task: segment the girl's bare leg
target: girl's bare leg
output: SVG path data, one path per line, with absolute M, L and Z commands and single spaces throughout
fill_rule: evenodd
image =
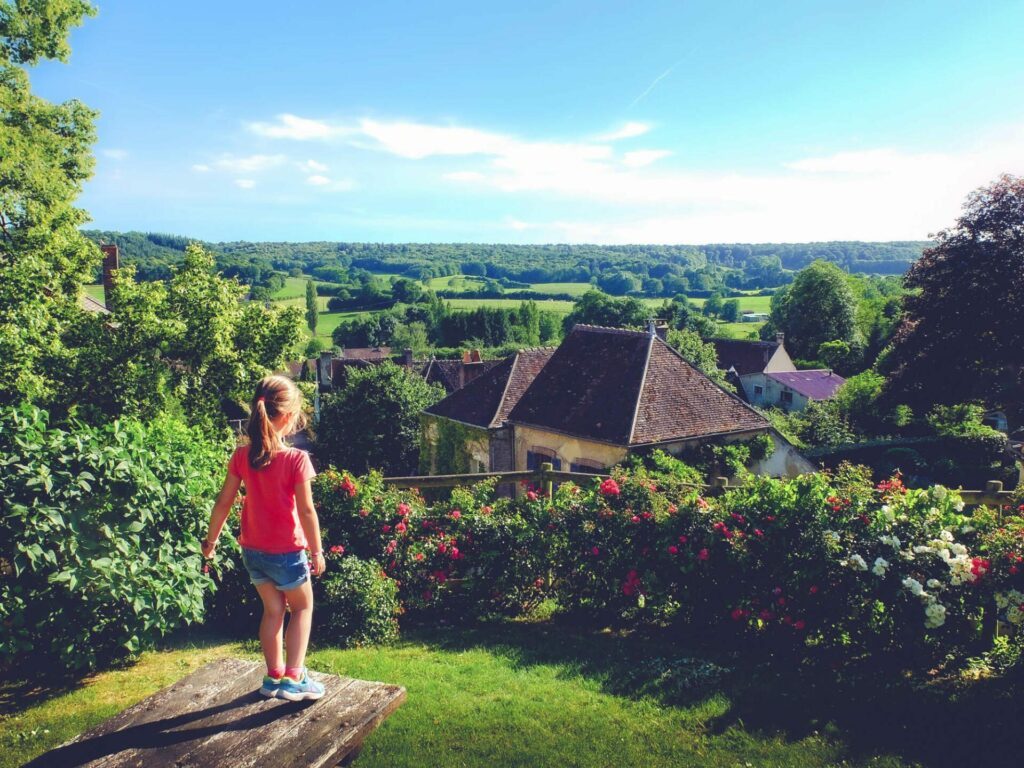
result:
M 284 593 L 284 597 L 287 601 L 291 613 L 286 633 L 287 669 L 297 669 L 303 667 L 311 629 L 313 606 L 313 596 L 311 582 L 308 580 L 299 587 Z
M 264 609 L 259 631 L 259 637 L 267 665 L 268 670 L 280 670 L 284 668 L 282 649 L 283 628 L 286 609 L 285 598 L 284 594 L 268 581 L 256 587 L 263 602 Z

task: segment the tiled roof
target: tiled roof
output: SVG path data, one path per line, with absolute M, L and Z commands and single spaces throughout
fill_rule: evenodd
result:
M 391 347 L 384 347 L 362 348 L 346 348 L 341 351 L 341 358 L 352 360 L 364 360 L 377 362 L 389 358 L 391 354 Z
M 518 400 L 553 353 L 552 349 L 521 350 L 514 355 L 499 361 L 486 361 L 493 363 L 486 371 L 436 404 L 426 409 L 425 413 L 443 417 L 485 428 L 497 427 L 501 425 Z
M 650 333 L 577 325 L 565 339 L 511 411 L 508 421 L 618 445 L 639 445 L 718 434 L 770 428 L 768 422 L 734 396 L 721 389 L 672 350 L 663 341 Z
M 763 372 L 768 362 L 780 346 L 778 342 L 754 341 L 727 339 L 709 339 L 714 344 L 718 358 L 718 367 L 725 371 L 733 369 L 741 376 L 750 374 Z
M 766 376 L 813 400 L 822 400 L 832 398 L 838 389 L 845 383 L 845 379 L 829 370 L 821 369 L 807 370 L 767 373 Z
M 488 371 L 500 363 L 500 359 L 478 361 L 466 364 L 461 360 L 434 360 L 428 362 L 422 374 L 428 383 L 439 382 L 449 394 L 465 386 L 460 380 L 460 370 L 465 364 L 466 382 L 470 381 Z
M 79 298 L 79 304 L 80 308 L 86 311 L 101 314 L 111 314 L 109 309 L 102 303 L 83 293 Z

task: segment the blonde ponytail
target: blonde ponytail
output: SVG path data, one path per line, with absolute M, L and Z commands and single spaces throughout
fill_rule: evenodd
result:
M 304 424 L 301 393 L 292 381 L 284 376 L 275 375 L 264 378 L 258 383 L 251 406 L 247 430 L 249 441 L 248 455 L 250 466 L 257 470 L 269 464 L 277 453 L 286 446 L 282 438 L 271 421 L 286 413 L 295 427 L 301 429 Z

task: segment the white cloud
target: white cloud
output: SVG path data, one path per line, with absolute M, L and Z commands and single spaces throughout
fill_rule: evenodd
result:
M 324 186 L 330 184 L 331 180 L 327 177 L 322 175 L 312 175 L 306 178 L 306 182 L 311 185 L 318 186 Z
M 191 166 L 191 170 L 198 173 L 206 173 L 211 170 L 209 165 L 203 164 L 194 164 Z
M 216 167 L 226 171 L 238 173 L 251 173 L 264 171 L 284 164 L 287 159 L 284 155 L 273 155 L 256 154 L 247 156 L 222 155 L 215 163 Z
M 326 176 L 317 174 L 306 177 L 306 183 L 327 191 L 342 192 L 350 191 L 356 187 L 355 182 L 350 179 L 345 179 L 333 180 Z
M 309 159 L 300 164 L 300 168 L 307 171 L 315 173 L 321 173 L 328 170 L 328 166 L 315 160 Z
M 543 202 L 553 220 L 529 223 L 530 234 L 547 241 L 632 242 L 709 242 L 804 241 L 816 239 L 920 239 L 954 222 L 966 193 L 1005 172 L 1024 168 L 1024 125 L 937 152 L 889 147 L 858 148 L 785 159 L 765 159 L 756 168 L 727 165 L 701 170 L 657 163 L 670 154 L 670 149 L 639 149 L 618 155 L 609 142 L 641 135 L 649 129 L 644 123 L 628 123 L 599 139 L 536 140 L 476 127 L 368 118 L 343 126 L 295 118 L 292 126 L 322 125 L 318 135 L 345 136 L 351 147 L 380 152 L 409 161 L 431 161 L 438 167 L 434 179 L 474 185 L 474 191 Z M 566 201 L 590 205 L 593 213 L 578 221 L 559 213 L 559 205 Z M 353 188 L 351 181 L 318 184 L 323 189 Z M 306 164 L 307 178 L 328 176 L 325 171 Z M 460 168 L 443 168 L 446 159 L 460 158 Z M 247 158 L 233 158 L 236 168 Z M 510 218 L 503 226 L 515 229 Z M 262 167 L 273 161 L 253 162 Z
M 344 128 L 323 121 L 299 117 L 291 114 L 284 113 L 277 115 L 277 123 L 257 122 L 248 123 L 246 127 L 253 133 L 272 138 L 282 138 L 301 141 L 328 139 L 346 132 Z
M 639 136 L 649 132 L 651 126 L 645 123 L 634 121 L 629 121 L 619 128 L 615 130 L 597 137 L 597 141 L 603 141 L 608 142 L 631 138 Z
M 666 150 L 638 150 L 624 153 L 623 158 L 623 164 L 629 167 L 637 168 L 649 165 L 665 157 L 670 156 L 673 152 Z
M 255 180 L 249 179 L 237 179 L 233 182 L 236 186 L 242 189 L 249 189 L 253 188 L 256 184 Z
M 119 161 L 126 159 L 129 154 L 127 150 L 118 148 L 101 149 L 102 154 L 111 159 Z
M 507 227 L 516 231 L 524 231 L 532 228 L 533 227 L 530 223 L 510 217 L 506 217 L 505 222 Z

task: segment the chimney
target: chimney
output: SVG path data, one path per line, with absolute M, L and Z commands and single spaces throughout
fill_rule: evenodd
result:
M 657 332 L 656 323 L 654 318 L 649 318 L 647 326 L 647 331 L 650 336 L 656 336 Z
M 119 254 L 119 250 L 116 244 L 100 245 L 104 257 L 103 267 L 104 304 L 110 311 L 114 311 L 114 296 L 113 291 L 115 275 L 116 270 L 120 269 Z
M 663 341 L 667 341 L 667 335 L 669 328 L 668 324 L 664 322 L 660 322 L 655 325 L 655 332 L 658 337 Z
M 413 355 L 413 350 L 410 348 L 404 348 L 402 356 L 402 363 L 405 367 L 410 368 L 412 367 L 414 362 Z
M 321 390 L 329 389 L 332 385 L 333 352 L 329 350 L 321 351 L 318 362 L 318 379 Z
M 779 346 L 784 345 L 784 340 L 785 334 L 782 332 L 776 332 L 776 341 Z

